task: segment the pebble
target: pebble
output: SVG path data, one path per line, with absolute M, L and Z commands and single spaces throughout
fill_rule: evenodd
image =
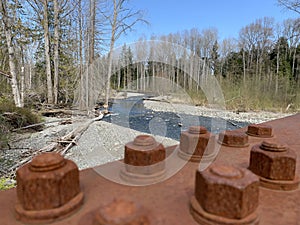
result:
M 254 111 L 246 112 L 239 112 L 239 114 L 226 110 L 222 110 L 209 108 L 200 106 L 196 106 L 183 104 L 177 104 L 165 102 L 160 102 L 144 100 L 144 106 L 149 109 L 156 111 L 172 112 L 178 114 L 186 114 L 198 116 L 213 117 L 213 118 L 218 117 L 227 120 L 232 120 L 242 122 L 252 123 L 254 124 L 261 123 L 276 119 L 281 118 L 292 115 L 288 113 L 277 113 L 261 111 L 262 112 L 252 112 Z
M 97 121 L 90 125 L 90 126 L 81 137 L 76 145 L 69 150 L 65 157 L 75 161 L 80 169 L 92 167 L 123 158 L 125 144 L 141 133 L 132 129 L 103 121 Z M 84 119 L 70 124 L 63 125 L 55 124 L 55 127 L 48 124 L 44 130 L 30 135 L 19 137 L 17 141 L 10 143 L 13 150 L 0 151 L 0 171 L 6 171 L 12 164 L 17 162 L 24 158 L 24 155 L 47 145 L 68 133 L 78 126 L 84 123 Z M 265 112 L 240 112 L 239 114 L 224 110 L 216 110 L 204 107 L 198 107 L 190 105 L 178 104 L 173 104 L 165 102 L 144 101 L 145 107 L 154 111 L 173 112 L 179 115 L 184 114 L 194 115 L 198 116 L 217 117 L 224 119 L 252 123 L 260 123 L 288 116 L 292 114 Z M 178 144 L 178 141 L 169 138 L 158 136 L 154 136 L 158 141 L 167 146 Z M 26 148 L 31 150 L 27 152 L 20 148 Z M 177 126 L 182 126 L 179 122 Z M 152 118 L 151 114 L 148 118 Z M 19 147 L 20 149 L 13 149 Z

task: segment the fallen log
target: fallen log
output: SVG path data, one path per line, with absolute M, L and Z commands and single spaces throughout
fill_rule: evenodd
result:
M 71 110 L 55 109 L 50 110 L 40 111 L 40 114 L 43 116 L 49 117 L 53 116 L 53 117 L 59 114 L 68 115 L 73 115 L 73 111 Z
M 80 116 L 87 116 L 87 113 L 82 111 L 77 110 L 63 109 L 47 109 L 49 110 L 45 109 L 47 110 L 42 110 L 38 112 L 43 116 L 48 117 L 54 117 L 58 115 L 75 116 L 73 115 Z
M 65 155 L 69 149 L 70 149 L 75 145 L 82 135 L 89 127 L 93 122 L 101 120 L 104 116 L 101 112 L 99 116 L 88 121 L 84 124 L 83 125 L 76 128 L 72 131 L 55 142 L 52 143 L 40 149 L 33 154 L 24 159 L 20 162 L 9 168 L 8 171 L 13 172 L 20 167 L 31 160 L 35 156 L 41 153 L 48 152 L 57 152 L 63 154 L 61 155 Z M 67 143 L 68 145 L 66 146 L 63 144 Z
M 148 98 L 146 97 L 142 99 L 146 101 L 163 102 L 170 103 L 171 103 L 167 98 L 163 97 L 162 97 L 158 96 L 160 97 L 155 97 Z
M 60 151 L 59 152 L 63 155 L 65 155 L 70 148 L 75 144 L 76 144 L 78 140 L 79 140 L 82 135 L 88 128 L 93 122 L 101 120 L 104 116 L 105 115 L 100 112 L 100 115 L 97 117 L 91 120 L 79 127 L 74 130 L 62 138 L 60 141 L 70 141 L 70 142 L 65 148 Z
M 19 128 L 11 130 L 13 131 L 17 131 L 26 129 L 35 127 L 40 126 L 47 124 L 66 121 L 68 120 L 54 120 L 55 121 L 40 122 L 42 123 L 33 124 Z

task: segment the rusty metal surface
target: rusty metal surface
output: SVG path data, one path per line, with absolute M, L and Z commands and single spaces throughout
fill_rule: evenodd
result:
M 180 145 L 178 150 L 178 154 L 180 158 L 194 162 L 198 162 L 202 159 L 206 149 L 214 149 L 214 145 L 212 143 L 216 142 L 215 141 L 215 137 L 209 132 L 208 132 L 206 128 L 201 126 L 192 126 L 186 131 L 181 132 L 180 141 Z
M 44 153 L 37 156 L 29 163 L 20 168 L 17 172 L 17 184 L 16 192 L 17 190 L 18 201 L 15 206 L 16 216 L 20 221 L 39 224 L 44 222 L 49 222 L 55 220 L 56 218 L 65 216 L 78 208 L 82 204 L 83 196 L 82 192 L 80 190 L 79 172 L 76 164 L 70 160 L 64 159 L 60 154 L 52 152 L 53 153 Z
M 196 174 L 195 189 L 195 195 L 191 200 L 191 211 L 194 218 L 201 224 L 231 224 L 233 225 L 238 224 L 249 225 L 256 224 L 259 220 L 257 212 L 257 208 L 259 204 L 259 178 L 250 171 L 246 169 L 233 166 L 223 165 L 219 163 L 215 163 L 207 169 L 203 171 L 198 170 Z
M 248 141 L 248 135 L 244 132 L 242 132 L 238 130 L 228 130 L 230 131 L 225 131 L 220 133 L 218 143 L 229 147 L 247 147 L 249 146 Z
M 194 196 L 195 182 L 195 176 L 199 163 L 189 162 L 173 176 L 162 182 L 146 186 L 132 186 L 122 185 L 111 181 L 99 175 L 98 170 L 109 171 L 116 179 L 120 179 L 120 162 L 113 162 L 108 164 L 91 169 L 84 170 L 80 172 L 80 180 L 81 190 L 84 194 L 84 202 L 81 208 L 68 217 L 52 223 L 53 225 L 82 224 L 82 221 L 91 221 L 93 216 L 94 211 L 117 200 L 121 200 L 138 203 L 147 213 L 150 223 L 160 225 L 164 224 L 177 225 L 187 224 L 190 225 L 198 224 L 191 215 L 190 210 L 190 199 Z M 267 225 L 279 224 L 292 225 L 296 225 L 300 224 L 300 188 L 293 191 L 278 191 L 260 187 L 258 212 L 260 224 Z M 282 119 L 271 121 L 265 124 L 272 126 L 274 138 L 287 144 L 297 155 L 296 177 L 300 175 L 300 114 Z M 216 162 L 228 165 L 234 165 L 243 168 L 248 168 L 251 148 L 255 145 L 260 144 L 267 139 L 258 137 L 249 136 L 248 142 L 250 146 L 241 148 L 222 146 L 216 158 Z M 15 219 L 15 204 L 17 203 L 16 189 L 0 192 L 0 225 L 18 225 L 23 224 Z M 175 149 L 173 148 L 167 148 L 167 157 Z M 248 128 L 244 128 L 240 130 L 246 132 Z M 179 156 L 177 160 L 183 160 Z
M 252 124 L 248 126 L 247 133 L 248 135 L 253 136 L 265 138 L 269 138 L 273 136 L 273 130 L 271 126 L 263 124 Z

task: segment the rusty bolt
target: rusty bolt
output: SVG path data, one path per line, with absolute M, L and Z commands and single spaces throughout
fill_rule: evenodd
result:
M 257 219 L 256 210 L 258 206 L 259 194 L 259 178 L 249 170 L 232 166 L 216 164 L 212 164 L 209 168 L 203 171 L 197 170 L 196 174 L 195 191 L 195 197 L 192 198 L 191 205 L 192 213 L 195 219 L 201 224 L 206 220 L 214 221 L 216 223 L 208 223 L 211 224 L 256 224 Z
M 51 220 L 59 217 L 71 212 L 76 208 L 81 205 L 83 199 L 83 195 L 80 191 L 79 178 L 79 173 L 78 168 L 74 162 L 63 158 L 59 153 L 44 153 L 35 157 L 30 163 L 25 165 L 18 170 L 16 175 L 17 181 L 17 194 L 19 202 L 16 205 L 15 209 L 20 220 L 28 221 L 43 220 Z
M 207 131 L 206 127 L 200 126 L 191 126 L 187 131 L 183 131 L 181 134 L 180 139 L 180 145 L 179 156 L 185 159 L 196 162 L 199 162 L 204 155 L 209 151 L 213 150 L 214 148 L 214 136 L 211 136 L 211 133 Z M 211 144 L 208 146 L 209 142 L 209 140 Z M 206 153 L 206 149 L 208 150 Z M 211 142 L 210 140 L 211 137 Z
M 276 141 L 263 141 L 260 145 L 256 145 L 252 148 L 250 156 L 250 164 L 249 169 L 259 176 L 269 179 L 276 180 L 292 180 L 295 178 L 296 160 L 296 154 L 293 150 L 289 149 L 286 145 Z
M 225 131 L 219 134 L 219 138 L 218 142 L 223 145 L 231 147 L 246 147 L 249 145 L 248 142 L 248 136 L 243 132 L 235 130 L 231 130 L 233 131 Z
M 248 126 L 247 130 L 247 134 L 251 136 L 254 136 L 264 138 L 269 138 L 273 136 L 273 131 L 272 126 L 263 124 L 252 124 Z
M 163 145 L 157 142 L 152 136 L 148 135 L 140 135 L 135 138 L 133 142 L 130 142 L 125 145 L 125 152 L 124 163 L 125 161 L 127 171 L 134 173 L 151 174 L 164 170 L 165 166 L 164 161 L 166 157 L 166 151 Z
M 99 208 L 95 213 L 93 225 L 149 225 L 150 223 L 146 213 L 145 209 L 131 201 L 119 200 L 114 200 L 114 201 L 110 203 Z

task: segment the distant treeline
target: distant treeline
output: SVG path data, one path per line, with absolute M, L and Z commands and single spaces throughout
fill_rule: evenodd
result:
M 113 75 L 111 79 L 111 86 L 116 89 L 129 88 L 145 91 L 148 86 L 156 87 L 152 81 L 156 77 L 164 77 L 174 84 L 179 85 L 191 95 L 195 101 L 205 104 L 207 100 L 198 85 L 203 74 L 210 74 L 218 79 L 225 96 L 226 104 L 233 108 L 258 109 L 299 108 L 300 96 L 300 19 L 289 19 L 276 24 L 273 18 L 261 18 L 241 28 L 238 38 L 219 39 L 217 29 L 211 28 L 202 30 L 194 29 L 183 31 L 162 36 L 153 36 L 148 44 L 146 40 L 140 39 L 134 47 L 124 45 L 121 51 L 121 57 L 113 61 Z M 115 41 L 122 33 L 122 29 L 133 26 L 137 21 L 143 20 L 140 10 L 128 15 L 131 10 L 124 0 L 105 1 L 87 0 L 51 0 L 45 1 L 39 0 L 29 1 L 3 0 L 0 9 L 1 24 L 0 29 L 0 85 L 1 95 L 14 97 L 16 105 L 20 106 L 35 101 L 54 103 L 75 101 L 82 105 L 94 105 L 90 101 L 99 97 L 105 88 L 107 81 L 109 58 L 107 51 Z M 151 52 L 151 40 L 161 41 L 161 46 Z M 179 51 L 163 43 L 171 43 L 175 46 L 182 46 Z M 95 76 L 95 68 L 98 72 L 102 77 Z M 119 12 L 118 17 L 114 18 L 115 12 Z M 121 8 L 113 8 L 114 3 Z M 153 61 L 153 54 L 157 55 Z
M 152 49 L 152 41 L 140 39 L 134 47 L 123 45 L 121 57 L 115 66 L 122 69 L 116 72 L 112 83 L 116 89 L 125 87 L 134 80 L 153 76 L 164 77 L 178 84 L 191 94 L 197 101 L 206 102 L 197 85 L 199 84 L 201 75 L 205 72 L 214 75 L 218 80 L 223 90 L 228 106 L 246 109 L 286 109 L 286 107 L 297 109 L 300 105 L 300 19 L 288 19 L 279 24 L 275 24 L 273 18 L 262 18 L 244 27 L 240 30 L 238 39 L 231 38 L 218 40 L 218 30 L 213 28 L 202 30 L 194 29 L 162 36 L 152 36 L 151 40 L 161 41 L 161 45 Z M 135 60 L 141 58 L 152 59 L 151 54 L 158 54 L 163 60 L 140 62 L 135 64 Z M 137 82 L 134 88 L 143 90 L 146 84 Z M 170 43 L 184 47 L 180 50 L 170 47 Z M 192 79 L 188 73 L 194 74 L 196 69 L 199 76 Z M 201 63 L 195 64 L 195 56 L 201 59 Z M 123 69 L 121 65 L 127 65 Z M 151 82 L 151 78 L 147 82 Z

